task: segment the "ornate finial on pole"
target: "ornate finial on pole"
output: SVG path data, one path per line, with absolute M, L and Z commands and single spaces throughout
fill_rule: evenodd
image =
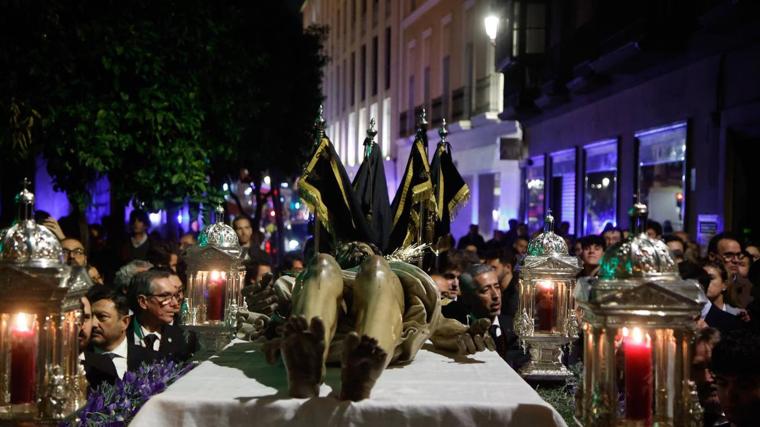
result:
M 317 117 L 314 124 L 315 132 L 318 141 L 324 137 L 325 133 L 326 122 L 323 115 L 324 112 L 323 105 L 320 104 Z
M 445 117 L 443 120 L 442 118 L 442 123 L 441 127 L 438 132 L 439 135 L 441 139 L 441 143 L 447 143 L 447 136 L 449 133 L 447 127 L 447 123 Z
M 426 119 L 426 111 L 424 107 L 422 107 L 419 112 L 417 116 L 417 124 L 416 122 L 418 132 L 422 131 L 423 132 L 427 130 L 428 123 Z
M 22 190 L 16 197 L 16 202 L 18 205 L 20 215 L 20 219 L 25 220 L 29 220 L 33 218 L 33 212 L 35 196 L 29 189 L 31 186 L 31 182 L 26 176 L 22 183 Z
M 554 216 L 553 218 L 551 209 L 547 209 L 547 212 L 545 217 L 545 221 L 544 232 L 553 232 L 554 230 Z
M 629 212 L 631 223 L 631 232 L 633 236 L 647 232 L 646 231 L 646 227 L 648 216 L 648 207 L 640 201 L 640 195 L 637 193 L 634 197 L 634 202 L 632 207 Z
M 364 141 L 364 159 L 369 158 L 372 151 L 373 146 L 375 143 L 374 139 L 377 134 L 375 127 L 375 119 L 373 116 L 370 120 L 369 126 L 366 132 L 366 137 Z
M 374 142 L 374 139 L 377 134 L 377 132 L 375 128 L 376 124 L 375 118 L 371 116 L 369 124 L 369 127 L 366 132 L 367 138 Z
M 220 204 L 215 207 L 216 221 L 216 223 L 224 223 L 224 207 Z

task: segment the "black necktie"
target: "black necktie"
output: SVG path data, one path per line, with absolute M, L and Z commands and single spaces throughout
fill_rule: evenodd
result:
M 111 359 L 112 360 L 117 357 L 121 357 L 118 354 L 114 353 L 102 353 Z
M 498 354 L 504 357 L 506 353 L 506 338 L 502 332 L 501 336 L 497 336 L 497 332 L 500 328 L 500 325 L 491 325 L 489 332 L 494 341 L 496 345 L 496 350 Z
M 145 343 L 147 348 L 151 350 L 154 350 L 154 343 L 158 340 L 158 336 L 154 334 L 148 334 L 142 339 Z

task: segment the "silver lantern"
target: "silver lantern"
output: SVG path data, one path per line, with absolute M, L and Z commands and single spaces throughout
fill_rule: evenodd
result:
M 16 198 L 23 212 L 19 221 L 2 235 L 2 256 L 0 260 L 0 287 L 4 296 L 0 300 L 0 419 L 18 421 L 47 422 L 62 419 L 79 408 L 85 402 L 87 385 L 84 372 L 78 360 L 78 337 L 82 312 L 81 298 L 92 284 L 84 268 L 73 269 L 63 263 L 62 247 L 53 233 L 33 220 L 34 195 L 25 189 Z
M 701 426 L 701 412 L 693 382 L 689 381 L 692 343 L 696 325 L 695 321 L 707 300 L 699 284 L 692 280 L 682 280 L 665 244 L 646 235 L 647 206 L 636 203 L 631 210 L 632 232 L 628 239 L 607 249 L 601 261 L 599 278 L 580 279 L 576 292 L 576 300 L 583 311 L 584 366 L 582 380 L 577 397 L 577 420 L 584 426 Z
M 186 295 L 187 310 L 184 310 L 183 323 L 199 333 L 201 341 L 207 349 L 219 349 L 229 342 L 230 337 L 236 327 L 237 313 L 243 302 L 241 292 L 244 282 L 245 269 L 243 262 L 243 252 L 234 229 L 218 219 L 224 217 L 221 208 L 217 212 L 217 222 L 206 227 L 200 234 L 198 244 L 188 248 L 183 256 L 187 265 L 188 285 Z
M 554 220 L 550 212 L 545 218 L 544 231 L 529 242 L 527 255 L 521 263 L 519 286 L 519 302 L 517 314 L 514 321 L 514 329 L 520 340 L 522 347 L 530 352 L 530 362 L 520 369 L 520 374 L 527 379 L 547 381 L 556 380 L 563 380 L 570 375 L 570 371 L 562 364 L 563 347 L 578 337 L 578 323 L 575 311 L 574 292 L 576 277 L 581 268 L 577 257 L 569 256 L 567 245 L 564 239 L 553 232 Z

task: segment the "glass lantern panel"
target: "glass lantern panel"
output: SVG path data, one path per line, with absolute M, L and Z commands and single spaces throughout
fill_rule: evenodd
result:
M 549 333 L 553 332 L 558 328 L 557 315 L 560 305 L 559 284 L 551 280 L 537 280 L 535 286 L 534 314 L 535 324 L 535 329 L 537 333 Z
M 3 336 L 9 345 L 3 345 L 4 362 L 3 371 L 5 378 L 2 382 L 5 389 L 2 397 L 5 404 L 18 405 L 34 404 L 36 396 L 36 388 L 39 330 L 39 325 L 36 314 L 19 312 L 11 314 L 4 314 L 2 323 L 3 327 Z M 11 412 L 25 412 L 26 409 L 15 409 Z

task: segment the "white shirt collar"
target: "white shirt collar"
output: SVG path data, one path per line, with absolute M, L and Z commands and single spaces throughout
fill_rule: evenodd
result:
M 140 247 L 142 245 L 146 242 L 148 238 L 148 234 L 147 233 L 143 234 L 143 238 L 136 242 L 133 236 L 132 238 L 131 236 L 130 240 L 134 248 Z
M 105 352 L 103 353 L 111 353 L 115 354 L 120 357 L 126 359 L 128 355 L 128 343 L 125 335 L 121 342 L 115 349 L 111 351 Z
M 496 337 L 500 337 L 502 334 L 502 333 L 499 320 L 499 316 L 495 316 L 495 317 L 492 323 L 492 326 L 497 326 L 497 327 L 495 331 L 495 335 Z

